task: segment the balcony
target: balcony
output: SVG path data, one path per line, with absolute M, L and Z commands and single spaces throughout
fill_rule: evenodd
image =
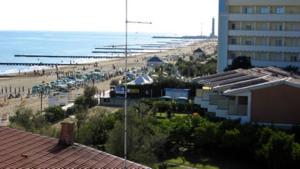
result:
M 298 22 L 300 19 L 300 14 L 229 14 L 229 21 L 263 21 L 261 22 L 266 21 L 268 22 L 271 21 L 277 22 L 276 21 L 294 22 Z
M 295 47 L 277 46 L 263 46 L 245 45 L 229 45 L 228 50 L 231 51 L 248 51 L 265 52 L 293 52 L 298 53 L 300 52 L 300 48 L 299 47 Z
M 294 37 L 300 37 L 300 31 L 277 31 L 259 30 L 229 30 L 229 36 L 243 36 L 260 37 Z
M 269 6 L 270 4 L 275 6 L 283 6 L 287 4 L 296 5 L 300 5 L 300 1 L 294 0 L 275 0 L 271 1 L 271 4 L 270 1 L 271 0 L 249 0 L 245 1 L 237 0 L 228 0 L 228 4 L 232 5 L 241 6 L 245 6 L 243 5 L 250 6 Z

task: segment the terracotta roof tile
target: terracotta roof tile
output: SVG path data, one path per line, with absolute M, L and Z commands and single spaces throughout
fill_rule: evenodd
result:
M 113 155 L 79 144 L 74 144 L 70 146 L 64 146 L 58 145 L 58 139 L 51 138 L 38 135 L 5 127 L 0 127 L 0 168 L 79 168 L 77 169 L 86 168 L 123 168 L 124 163 L 123 159 Z M 139 168 L 149 168 L 144 166 L 128 161 L 128 168 L 136 169 Z

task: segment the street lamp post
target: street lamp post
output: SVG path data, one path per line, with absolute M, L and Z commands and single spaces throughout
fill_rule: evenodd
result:
M 124 70 L 125 76 L 125 82 L 124 89 L 125 87 L 124 102 L 124 169 L 127 169 L 127 83 L 128 59 L 128 24 L 153 24 L 150 22 L 132 21 L 129 21 L 128 18 L 128 0 L 125 0 L 125 72 Z

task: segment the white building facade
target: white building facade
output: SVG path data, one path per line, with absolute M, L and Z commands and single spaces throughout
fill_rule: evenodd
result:
M 219 43 L 218 66 L 218 72 L 221 72 L 230 64 L 235 57 L 242 56 L 247 56 L 251 58 L 252 65 L 260 67 L 271 66 L 283 67 L 292 66 L 296 66 L 300 68 L 300 0 L 219 0 Z

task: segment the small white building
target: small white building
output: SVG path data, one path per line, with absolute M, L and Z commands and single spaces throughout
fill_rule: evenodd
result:
M 193 51 L 193 59 L 197 59 L 205 57 L 205 52 L 200 48 L 199 48 Z

